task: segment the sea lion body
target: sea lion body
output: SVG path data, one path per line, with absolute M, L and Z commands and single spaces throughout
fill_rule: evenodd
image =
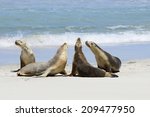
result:
M 33 52 L 31 48 L 27 45 L 25 41 L 20 40 L 16 40 L 15 43 L 18 47 L 19 46 L 22 50 L 21 49 L 20 62 L 20 69 L 19 69 L 13 72 L 17 72 L 18 71 L 25 66 L 31 63 L 34 63 L 35 61 L 35 57 Z
M 21 69 L 20 70 L 17 74 L 19 76 L 37 76 L 42 74 L 49 66 L 48 62 L 43 63 L 45 62 L 35 62 L 37 63 L 32 63 L 27 65 Z
M 64 74 L 66 74 L 65 69 L 65 68 L 67 61 L 67 43 L 64 43 L 57 51 L 56 55 L 50 60 L 48 62 L 44 63 L 32 63 L 27 65 L 20 70 L 17 74 L 19 76 L 39 76 L 37 75 L 45 76 L 45 77 L 49 75 L 55 75 L 59 73 Z
M 75 46 L 75 50 L 74 59 L 72 65 L 72 71 L 70 75 L 70 76 L 74 76 L 78 74 L 79 76 L 84 77 L 118 77 L 117 75 L 109 73 L 110 72 L 107 72 L 104 70 L 94 67 L 90 64 L 88 62 L 85 57 L 83 52 L 82 51 L 82 46 L 80 38 L 78 38 L 76 43 Z
M 104 69 L 105 71 L 113 73 L 119 72 L 119 70 L 121 66 L 121 60 L 117 57 L 113 56 L 99 47 L 97 44 L 91 41 L 86 41 L 85 43 L 91 50 L 95 56 L 97 63 L 98 68 Z

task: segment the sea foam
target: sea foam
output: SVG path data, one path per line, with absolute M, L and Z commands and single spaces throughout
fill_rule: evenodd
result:
M 77 38 L 79 37 L 82 39 L 83 45 L 85 41 L 93 41 L 97 43 L 98 44 L 109 45 L 114 44 L 118 44 L 135 43 L 141 43 L 150 42 L 150 32 L 139 33 L 131 32 L 124 32 L 122 33 L 70 33 L 56 34 L 52 34 L 34 35 L 23 36 L 17 35 L 12 37 L 6 36 L 8 37 L 0 37 L 0 47 L 2 48 L 15 47 L 15 40 L 22 39 L 20 40 L 24 40 L 32 47 L 45 47 L 54 46 L 58 46 L 66 42 L 71 46 L 75 44 Z

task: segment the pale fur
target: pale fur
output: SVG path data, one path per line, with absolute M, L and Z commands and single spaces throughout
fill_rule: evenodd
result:
M 20 68 L 21 68 L 31 63 L 34 63 L 35 62 L 35 58 L 34 54 L 32 50 L 26 42 L 22 40 L 17 40 L 16 39 L 15 44 L 21 48 L 20 63 Z M 14 72 L 16 72 L 21 69 L 17 69 L 19 70 L 15 70 Z
M 119 72 L 119 69 L 121 65 L 121 60 L 117 57 L 113 56 L 99 47 L 98 45 L 91 41 L 86 41 L 86 44 L 91 50 L 94 54 L 97 62 L 98 67 L 104 69 L 108 72 L 112 72 L 114 73 Z
M 45 77 L 49 75 L 54 75 L 58 73 L 65 74 L 65 68 L 67 61 L 67 43 L 64 43 L 57 51 L 57 52 L 53 58 L 47 62 L 43 63 L 32 63 L 22 68 L 18 73 L 19 76 L 31 76 L 38 75 L 45 76 Z
M 102 63 L 107 62 L 107 64 L 109 64 L 108 59 L 108 58 L 104 52 L 97 48 L 92 48 L 90 49 L 94 52 L 93 53 L 98 53 L 96 54 L 95 54 L 96 60 L 97 61 Z M 99 56 L 100 55 L 102 56 Z
M 66 65 L 67 61 L 67 49 L 66 51 L 67 47 L 62 50 L 64 51 L 61 50 L 59 50 L 63 52 L 60 53 L 59 51 L 56 55 L 58 60 L 55 61 L 52 66 L 50 66 L 47 70 L 46 68 L 46 72 L 45 70 L 44 72 L 41 76 L 45 77 L 49 74 L 56 74 L 63 71 Z

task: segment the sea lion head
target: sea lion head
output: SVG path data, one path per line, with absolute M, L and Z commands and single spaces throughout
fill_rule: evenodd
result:
M 57 52 L 58 53 L 66 52 L 68 47 L 67 43 L 65 43 L 61 45 Z
M 26 42 L 22 40 L 16 40 L 15 43 L 16 45 L 22 48 L 26 46 Z
M 95 52 L 100 49 L 101 49 L 97 44 L 91 41 L 86 41 L 85 44 L 94 52 Z
M 78 38 L 75 45 L 75 51 L 79 50 L 77 49 L 82 49 L 82 45 L 81 40 L 82 39 Z
M 67 43 L 66 42 L 62 45 L 61 46 L 60 48 L 63 49 L 67 49 L 68 47 Z
M 86 41 L 85 43 L 87 46 L 91 48 L 92 47 L 96 47 L 96 44 L 94 42 L 90 41 Z

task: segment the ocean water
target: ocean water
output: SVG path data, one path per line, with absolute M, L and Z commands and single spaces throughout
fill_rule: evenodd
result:
M 85 46 L 84 42 L 88 40 L 89 41 L 94 41 L 101 47 L 108 52 L 118 57 L 123 61 L 139 59 L 143 59 L 150 58 L 150 1 L 148 0 L 0 0 L 0 65 L 9 64 L 14 64 L 19 63 L 20 49 L 14 45 L 15 40 L 20 39 L 25 40 L 33 49 L 35 53 L 37 61 L 48 61 L 55 53 L 58 47 L 65 42 L 67 42 L 69 46 L 68 53 L 68 63 L 71 64 L 73 59 L 74 47 L 73 47 L 77 38 L 80 37 L 84 45 L 83 50 L 89 62 L 93 64 L 96 64 L 94 56 L 89 49 Z
M 90 40 L 103 45 L 110 45 L 134 43 L 145 43 L 150 42 L 150 0 L 0 0 L 0 48 L 5 48 L 14 47 L 15 49 L 14 41 L 18 39 L 26 40 L 30 46 L 35 47 L 43 47 L 55 45 L 59 45 L 66 42 L 70 45 L 74 45 L 77 38 L 80 37 L 83 41 Z

